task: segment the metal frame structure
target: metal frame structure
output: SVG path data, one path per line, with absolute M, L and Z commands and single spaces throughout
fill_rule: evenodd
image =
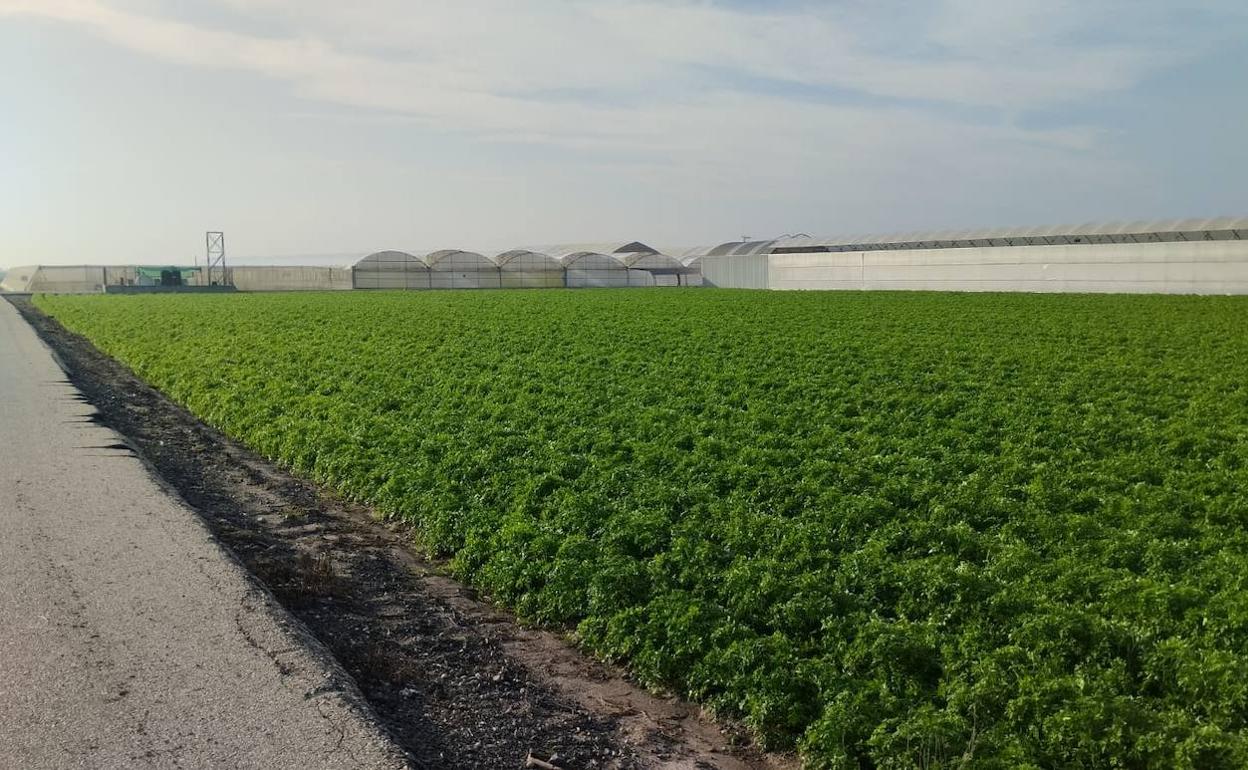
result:
M 206 246 L 205 285 L 211 286 L 216 285 L 229 285 L 227 272 L 225 240 L 223 231 L 207 231 L 205 238 Z M 214 274 L 219 275 L 219 280 L 214 279 Z

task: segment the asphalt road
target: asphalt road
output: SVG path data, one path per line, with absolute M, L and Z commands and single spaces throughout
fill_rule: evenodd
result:
M 405 766 L 403 756 L 373 724 L 354 687 L 329 658 L 215 542 L 193 512 L 165 491 L 116 434 L 89 419 L 94 412 L 67 380 L 49 352 L 9 303 L 0 299 L 0 768 L 223 767 L 290 768 Z

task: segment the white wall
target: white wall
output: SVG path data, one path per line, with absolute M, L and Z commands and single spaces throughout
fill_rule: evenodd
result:
M 704 285 L 728 288 L 754 288 L 763 289 L 768 288 L 768 256 L 763 254 L 751 255 L 721 256 L 703 256 L 700 262 L 702 280 Z
M 430 270 L 430 287 L 436 289 L 471 289 L 500 288 L 501 284 L 500 271 L 496 268 L 491 269 L 443 270 L 435 268 Z
M 426 289 L 430 288 L 429 270 L 423 267 L 417 269 L 395 262 L 396 263 L 366 264 L 357 265 L 352 271 L 353 287 L 359 289 L 405 290 Z
M 0 291 L 19 292 L 24 292 L 28 291 L 29 283 L 34 278 L 39 266 L 22 266 L 8 269 L 3 281 L 0 281 Z
M 1133 244 L 997 247 L 793 254 L 769 255 L 767 286 L 774 289 L 827 289 L 1074 292 L 1181 293 L 1223 293 L 1248 294 L 1248 241 L 1204 241 Z
M 628 270 L 622 267 L 618 269 L 584 269 L 571 267 L 566 270 L 566 285 L 571 288 L 590 288 L 629 287 L 629 279 Z
M 39 266 L 27 268 L 16 268 L 11 271 L 4 284 L 5 290 L 53 293 L 103 293 L 105 285 L 132 285 L 139 282 L 135 266 Z M 348 290 L 354 287 L 350 268 L 304 267 L 258 267 L 229 267 L 230 274 L 237 288 L 242 291 Z M 185 283 L 191 286 L 204 285 L 205 277 L 202 271 L 188 276 Z
M 558 288 L 564 286 L 564 274 L 562 269 L 556 270 L 513 270 L 503 269 L 500 274 L 501 288 Z
M 40 266 L 31 278 L 26 290 L 35 293 L 103 293 L 105 284 L 105 266 Z
M 255 266 L 257 267 L 232 267 L 230 270 L 235 287 L 241 291 L 250 291 L 349 290 L 353 288 L 351 268 Z

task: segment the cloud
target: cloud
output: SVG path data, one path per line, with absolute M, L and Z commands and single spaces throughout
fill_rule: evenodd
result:
M 1159 28 L 1165 14 L 1141 12 L 1150 4 L 1132 5 L 1122 17 L 1104 4 L 946 0 L 918 19 L 909 4 L 816 4 L 750 12 L 713 3 L 676 0 L 550 0 L 519 3 L 504 0 L 343 3 L 330 0 L 229 0 L 234 19 L 252 19 L 285 32 L 279 36 L 260 36 L 179 20 L 158 3 L 139 3 L 140 12 L 102 0 L 0 0 L 0 10 L 80 23 L 119 45 L 177 63 L 236 69 L 290 81 L 309 97 L 433 116 L 507 108 L 510 99 L 533 105 L 531 95 L 555 91 L 644 92 L 695 79 L 688 68 L 704 68 L 812 87 L 830 87 L 869 96 L 979 107 L 1041 108 L 1127 87 L 1182 53 L 1162 37 L 1137 34 L 1134 40 L 1087 41 L 1087 30 L 1122 27 L 1121 19 L 1153 19 Z
M 1160 0 L 1081 2 L 1074 0 L 947 0 L 921 5 L 895 0 L 723 3 L 695 0 L 377 0 L 237 0 L 176 4 L 152 0 L 0 0 L 0 17 L 30 17 L 74 25 L 117 46 L 175 65 L 240 72 L 277 81 L 308 102 L 350 108 L 355 119 L 408 121 L 424 128 L 491 142 L 538 144 L 592 156 L 595 167 L 661 185 L 731 184 L 745 178 L 754 189 L 806 194 L 831 184 L 862 187 L 864 200 L 907 187 L 910 179 L 956 180 L 962 189 L 1008 190 L 1007 179 L 1131 179 L 1130 170 L 1095 152 L 1105 142 L 1106 129 L 1066 118 L 1072 107 L 1126 91 L 1217 40 L 1216 19 L 1243 17 L 1236 5 L 1209 2 L 1183 12 Z M 1205 21 L 1205 35 L 1177 35 L 1194 13 Z

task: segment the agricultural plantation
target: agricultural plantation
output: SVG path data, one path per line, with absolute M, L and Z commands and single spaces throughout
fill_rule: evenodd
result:
M 625 663 L 638 678 L 744 720 L 769 748 L 796 748 L 812 768 L 931 767 L 1240 768 L 1248 762 L 1248 298 L 994 294 L 585 291 L 536 290 L 204 296 L 41 296 L 36 304 L 211 424 L 295 471 L 415 525 L 422 548 L 448 561 L 456 575 L 530 620 L 571 629 L 587 650 Z

